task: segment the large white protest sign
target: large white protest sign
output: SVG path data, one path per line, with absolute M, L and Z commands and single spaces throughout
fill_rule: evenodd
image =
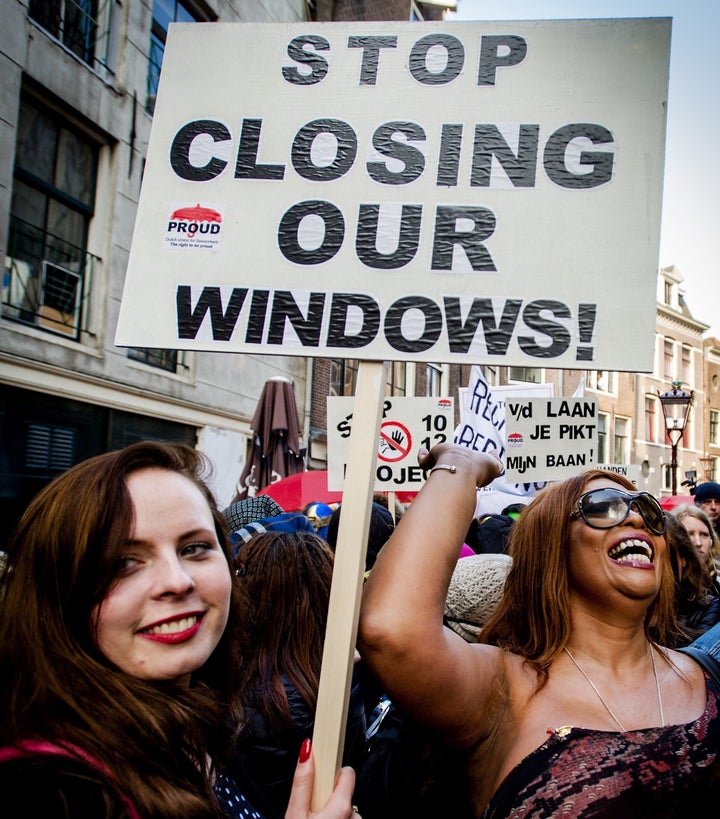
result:
M 375 491 L 418 491 L 425 482 L 425 476 L 417 461 L 418 450 L 422 447 L 429 449 L 436 444 L 452 440 L 454 417 L 454 400 L 446 397 L 386 397 L 383 401 L 374 486 Z M 353 426 L 354 399 L 347 397 L 328 397 L 327 405 L 328 489 L 343 490 L 349 441 Z
M 595 399 L 567 397 L 550 398 L 509 398 L 506 403 L 506 447 L 505 456 L 506 478 L 510 481 L 530 480 L 535 481 L 559 480 L 570 477 L 595 466 L 597 459 L 597 403 Z
M 668 74 L 670 19 L 641 19 L 436 23 L 170 24 L 116 339 L 118 345 L 383 360 L 413 360 L 650 371 L 652 364 Z

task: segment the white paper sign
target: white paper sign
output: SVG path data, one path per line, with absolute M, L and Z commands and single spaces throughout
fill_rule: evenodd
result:
M 595 468 L 621 475 L 625 477 L 637 486 L 640 478 L 640 466 L 637 464 L 596 464 Z
M 668 78 L 670 19 L 647 19 L 485 22 L 481 23 L 170 24 L 116 339 L 117 345 L 311 356 L 651 371 Z
M 597 461 L 597 403 L 596 399 L 566 397 L 550 398 L 519 398 L 506 400 L 506 449 L 505 453 L 506 479 L 510 481 L 562 480 L 594 467 Z
M 383 403 L 377 458 L 374 491 L 418 491 L 425 482 L 424 472 L 417 464 L 418 451 L 422 447 L 429 449 L 436 444 L 452 439 L 454 420 L 454 399 L 443 397 L 386 397 Z M 354 401 L 353 397 L 327 397 L 328 488 L 332 490 L 343 490 L 352 421 Z

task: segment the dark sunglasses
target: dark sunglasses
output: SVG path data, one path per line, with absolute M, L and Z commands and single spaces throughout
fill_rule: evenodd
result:
M 621 524 L 626 520 L 633 505 L 642 517 L 648 529 L 656 535 L 664 534 L 666 527 L 666 521 L 663 509 L 655 497 L 646 491 L 633 493 L 611 488 L 598 488 L 585 493 L 577 500 L 577 510 L 570 515 L 571 519 L 579 515 L 589 527 L 597 529 L 608 529 Z

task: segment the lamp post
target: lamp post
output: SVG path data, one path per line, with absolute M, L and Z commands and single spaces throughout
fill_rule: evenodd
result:
M 698 459 L 703 466 L 704 480 L 709 481 L 711 480 L 712 472 L 713 458 L 706 453 L 705 456 Z
M 671 486 L 673 495 L 677 494 L 677 447 L 687 425 L 690 410 L 693 401 L 694 391 L 687 392 L 681 388 L 681 381 L 673 381 L 671 389 L 664 393 L 658 393 L 664 416 L 666 433 L 671 443 Z

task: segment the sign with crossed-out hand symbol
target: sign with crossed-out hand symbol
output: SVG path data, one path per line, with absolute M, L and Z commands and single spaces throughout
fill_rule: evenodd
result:
M 381 424 L 378 451 L 378 456 L 379 460 L 389 463 L 399 461 L 407 457 L 410 452 L 412 445 L 412 437 L 408 428 L 402 424 L 396 421 L 386 421 Z

